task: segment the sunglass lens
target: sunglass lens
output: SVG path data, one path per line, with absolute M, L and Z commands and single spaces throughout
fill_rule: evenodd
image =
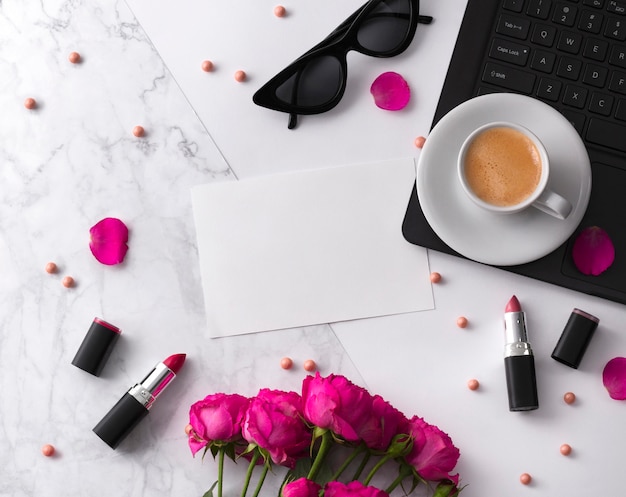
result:
M 388 55 L 395 55 L 397 50 L 404 45 L 410 30 L 411 18 L 411 0 L 383 0 L 367 15 L 357 33 L 357 42 L 365 49 L 373 54 Z
M 340 62 L 336 57 L 330 56 L 313 57 L 304 67 L 298 67 L 297 71 L 281 85 L 277 87 L 275 94 L 278 99 L 287 104 L 303 108 L 314 107 L 327 104 L 334 99 L 340 90 L 343 80 L 343 70 Z

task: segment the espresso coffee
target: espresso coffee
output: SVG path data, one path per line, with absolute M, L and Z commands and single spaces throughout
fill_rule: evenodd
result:
M 519 204 L 528 198 L 536 189 L 540 181 L 542 172 L 542 163 L 539 151 L 531 139 L 523 133 L 515 129 L 502 126 L 488 129 L 477 135 L 467 149 L 464 162 L 464 172 L 467 183 L 477 197 L 489 204 L 501 207 L 507 207 Z

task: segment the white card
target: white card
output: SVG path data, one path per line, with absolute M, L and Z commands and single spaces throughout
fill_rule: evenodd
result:
M 415 165 L 412 158 L 400 160 L 327 168 L 273 175 L 237 181 L 206 184 L 191 189 L 209 334 L 214 337 L 296 327 L 430 309 L 434 307 L 426 250 L 410 244 L 403 239 L 401 227 L 409 196 L 415 181 Z

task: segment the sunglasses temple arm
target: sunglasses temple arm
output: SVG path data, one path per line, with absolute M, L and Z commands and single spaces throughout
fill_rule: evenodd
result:
M 302 73 L 301 71 L 298 71 L 295 76 L 295 79 L 291 93 L 291 103 L 294 104 L 297 100 L 297 94 Z M 298 115 L 292 111 L 289 115 L 288 129 L 293 129 L 297 126 Z
M 433 17 L 429 16 L 425 16 L 419 15 L 418 18 L 418 22 L 424 24 L 428 24 L 432 23 L 433 19 Z

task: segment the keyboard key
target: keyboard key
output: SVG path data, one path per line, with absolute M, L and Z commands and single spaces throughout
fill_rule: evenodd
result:
M 584 5 L 600 9 L 603 8 L 605 0 L 584 0 L 583 3 Z
M 606 83 L 608 75 L 608 69 L 603 67 L 589 64 L 585 67 L 585 71 L 583 77 L 583 82 L 589 85 L 594 86 L 600 88 L 604 87 Z
M 606 41 L 597 39 L 590 38 L 585 41 L 585 45 L 583 51 L 583 56 L 597 61 L 604 61 L 608 50 L 608 44 Z
M 530 20 L 502 14 L 500 17 L 496 29 L 496 33 L 519 39 L 526 39 L 530 28 Z
M 624 121 L 626 121 L 626 100 L 622 99 L 618 102 L 617 109 L 615 114 L 615 118 Z
M 626 135 L 626 127 L 616 123 L 597 118 L 592 118 L 589 123 L 586 136 L 587 140 L 592 143 L 608 147 L 622 152 L 626 152 L 626 141 L 624 138 Z
M 611 80 L 609 84 L 609 89 L 612 91 L 617 92 L 622 94 L 626 94 L 626 74 L 616 71 L 612 75 Z
M 606 25 L 604 35 L 607 37 L 621 41 L 626 41 L 626 20 L 615 18 L 609 18 Z
M 572 85 L 568 85 L 565 90 L 563 99 L 563 103 L 569 106 L 581 109 L 585 107 L 588 91 L 586 89 Z
M 574 26 L 576 18 L 577 12 L 577 8 L 571 5 L 567 4 L 560 3 L 556 5 L 554 13 L 552 18 L 553 22 L 564 25 L 569 27 Z
M 552 4 L 550 0 L 530 0 L 529 5 L 527 9 L 527 13 L 529 16 L 545 20 L 549 17 L 550 8 Z
M 550 47 L 553 45 L 556 35 L 556 28 L 552 26 L 544 25 L 540 24 L 536 24 L 533 29 L 533 33 L 531 39 L 532 42 L 546 47 Z
M 562 86 L 562 83 L 559 81 L 547 78 L 541 78 L 538 86 L 537 95 L 539 98 L 555 102 L 559 100 Z
M 595 34 L 600 33 L 602 27 L 603 17 L 602 15 L 595 12 L 586 10 L 582 12 L 579 22 L 578 26 L 581 30 Z
M 614 97 L 607 95 L 599 93 L 593 92 L 591 98 L 589 108 L 590 111 L 607 117 L 611 115 L 614 101 Z
M 582 42 L 582 35 L 579 33 L 565 31 L 561 33 L 558 41 L 557 48 L 562 51 L 573 54 L 577 54 L 580 50 Z
M 492 41 L 491 50 L 490 48 L 489 57 L 499 60 L 512 63 L 521 66 L 526 65 L 529 56 L 530 50 L 527 46 L 523 45 L 507 40 L 497 38 Z
M 553 53 L 541 50 L 535 50 L 533 54 L 532 60 L 530 66 L 533 69 L 543 72 L 548 73 L 552 73 L 555 63 L 556 59 L 556 55 Z
M 622 2 L 623 1 L 610 0 L 607 6 L 607 11 L 621 15 L 626 15 L 626 3 Z
M 505 10 L 509 10 L 518 13 L 522 12 L 522 11 L 524 0 L 504 0 L 503 7 Z
M 564 57 L 559 60 L 559 62 L 556 74 L 561 77 L 572 80 L 578 80 L 582 69 L 582 64 L 581 60 Z
M 626 47 L 616 45 L 611 49 L 611 54 L 609 59 L 609 63 L 626 69 Z
M 482 82 L 489 83 L 507 89 L 525 94 L 529 94 L 533 91 L 534 83 L 536 78 L 534 74 L 513 68 L 492 63 L 486 63 L 482 78 Z

